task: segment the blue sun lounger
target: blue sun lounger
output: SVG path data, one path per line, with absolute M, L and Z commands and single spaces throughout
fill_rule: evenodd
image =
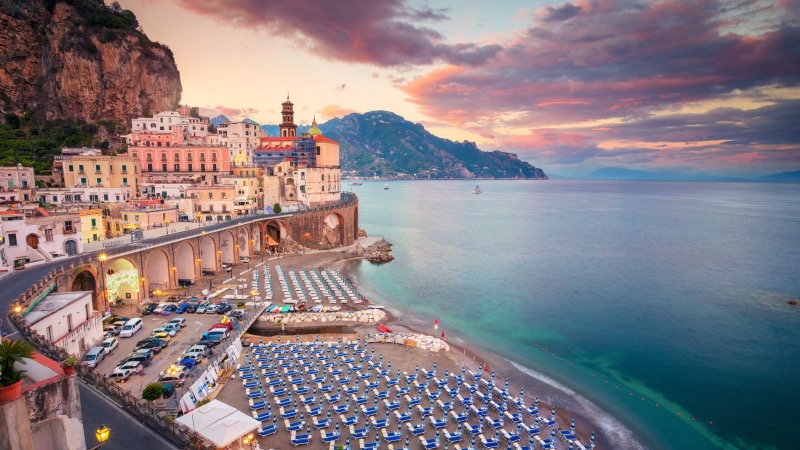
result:
M 366 428 L 355 429 L 351 430 L 351 438 L 358 439 L 363 439 L 369 436 L 369 428 L 365 427 Z
M 411 420 L 411 414 L 405 413 L 403 413 L 399 411 L 395 411 L 394 413 L 396 418 L 399 423 L 403 423 Z
M 264 437 L 269 436 L 276 433 L 277 429 L 277 425 L 271 424 L 266 426 L 262 427 L 257 430 L 259 435 L 259 436 Z
M 449 443 L 454 444 L 462 441 L 462 437 L 460 434 L 456 433 L 450 433 L 446 429 L 443 433 L 443 434 L 445 438 Z
M 447 426 L 447 424 L 446 420 L 442 419 L 437 419 L 432 416 L 429 416 L 428 419 L 432 426 L 437 429 L 443 428 Z
M 515 432 L 510 432 L 504 429 L 500 429 L 500 434 L 506 439 L 509 444 L 519 441 L 520 441 L 520 437 L 519 433 Z
M 314 422 L 314 427 L 317 429 L 323 429 L 328 428 L 331 424 L 333 419 L 329 418 L 324 418 Z
M 288 431 L 302 431 L 303 428 L 305 424 L 306 423 L 302 420 L 289 423 L 287 419 L 286 423 L 286 427 Z
M 258 413 L 255 411 L 253 411 L 252 414 L 255 419 L 261 422 L 265 422 L 271 420 L 272 418 L 272 413 L 268 411 L 263 411 L 265 412 Z
M 342 405 L 334 405 L 333 408 L 333 412 L 337 414 L 343 414 L 348 412 L 349 410 L 349 403 L 346 403 Z
M 309 444 L 311 440 L 311 436 L 308 434 L 301 434 L 303 435 L 298 435 L 292 436 L 292 437 L 290 442 L 295 446 L 305 445 L 309 445 Z
M 454 411 L 450 411 L 450 414 L 456 423 L 462 423 L 466 422 L 468 417 L 466 413 L 463 413 L 459 414 Z
M 358 422 L 358 417 L 354 415 L 354 416 L 345 417 L 343 416 L 339 416 L 342 420 L 342 424 L 345 426 L 352 426 L 357 424 Z
M 335 432 L 327 433 L 321 431 L 321 433 L 322 441 L 327 444 L 334 442 L 336 442 L 340 436 L 340 433 Z
M 482 435 L 480 435 L 480 440 L 482 444 L 485 449 L 495 448 L 499 448 L 499 442 L 497 439 L 493 438 L 486 438 Z
M 421 435 L 425 433 L 425 431 L 423 427 L 418 425 L 414 425 L 410 422 L 406 424 L 406 425 L 409 430 L 409 431 L 412 436 L 416 436 Z
M 383 430 L 384 441 L 388 443 L 392 443 L 399 442 L 402 438 L 402 432 L 388 432 L 385 430 Z
M 250 399 L 250 406 L 251 410 L 255 411 L 266 408 L 268 406 L 267 405 L 266 401 L 262 401 L 254 402 Z
M 434 438 L 429 439 L 425 439 L 424 436 L 420 436 L 419 438 L 423 448 L 427 450 L 430 450 L 438 448 L 438 444 L 436 439 Z

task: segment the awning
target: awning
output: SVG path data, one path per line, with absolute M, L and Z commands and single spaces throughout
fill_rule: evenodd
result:
M 267 236 L 267 245 L 270 246 L 276 246 L 280 244 L 274 240 L 271 236 Z
M 216 447 L 225 447 L 260 427 L 261 422 L 218 400 L 213 400 L 207 404 L 174 420 L 199 434 L 203 438 L 209 441 Z

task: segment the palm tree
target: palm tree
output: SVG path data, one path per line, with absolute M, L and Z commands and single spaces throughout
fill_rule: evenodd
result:
M 26 371 L 22 370 L 14 370 L 14 366 L 16 362 L 20 362 L 26 359 L 32 359 L 35 349 L 31 344 L 25 341 L 11 340 L 3 340 L 0 344 L 0 387 L 8 386 L 20 381 L 23 377 Z

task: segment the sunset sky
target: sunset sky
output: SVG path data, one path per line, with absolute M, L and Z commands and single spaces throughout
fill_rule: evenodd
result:
M 122 6 L 135 12 L 147 36 L 172 48 L 183 81 L 182 103 L 201 107 L 204 115 L 224 114 L 233 120 L 249 117 L 262 123 L 278 123 L 280 104 L 290 92 L 298 123 L 321 122 L 350 113 L 386 109 L 425 126 L 432 133 L 450 139 L 476 141 L 482 150 L 507 150 L 549 172 L 570 176 L 583 175 L 601 167 L 623 167 L 642 170 L 675 170 L 723 175 L 753 176 L 800 169 L 800 0 L 584 1 L 562 2 L 505 0 L 499 1 L 458 0 L 427 2 L 391 0 L 120 0 Z

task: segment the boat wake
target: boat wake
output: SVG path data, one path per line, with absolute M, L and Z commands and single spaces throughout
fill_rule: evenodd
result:
M 513 361 L 506 359 L 512 366 L 529 376 L 542 382 L 569 396 L 575 403 L 570 408 L 583 415 L 600 429 L 602 433 L 608 440 L 611 444 L 611 448 L 619 448 L 644 450 L 644 446 L 636 440 L 631 430 L 624 425 L 612 416 L 603 411 L 593 403 L 569 388 L 542 374 L 519 364 Z

